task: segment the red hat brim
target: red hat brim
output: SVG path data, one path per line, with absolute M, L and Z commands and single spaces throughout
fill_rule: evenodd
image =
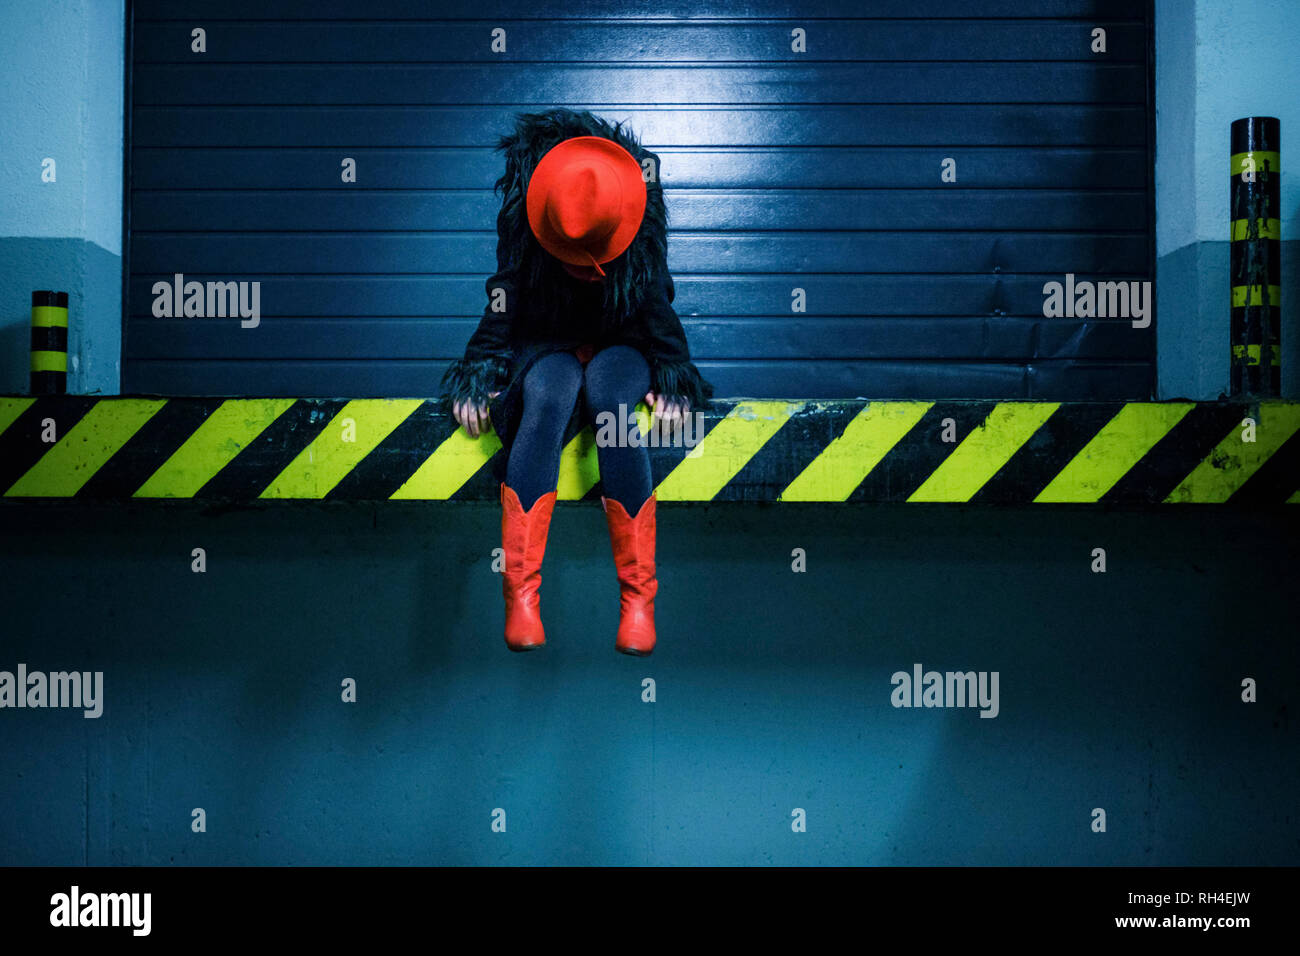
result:
M 611 140 L 596 136 L 581 136 L 565 140 L 550 149 L 537 164 L 530 179 L 526 199 L 527 214 L 530 226 L 540 245 L 559 260 L 572 265 L 587 266 L 609 262 L 623 253 L 635 238 L 643 220 L 647 199 L 646 186 L 639 163 L 626 149 Z M 548 199 L 568 164 L 589 159 L 601 159 L 614 169 L 621 187 L 621 207 L 616 227 L 605 237 L 585 245 L 574 242 L 556 231 L 546 213 Z

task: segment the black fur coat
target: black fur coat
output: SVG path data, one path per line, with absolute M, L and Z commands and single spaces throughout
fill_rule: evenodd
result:
M 707 408 L 714 389 L 693 364 L 679 318 L 671 306 L 675 291 L 666 264 L 667 220 L 657 156 L 643 148 L 621 124 L 612 125 L 588 112 L 555 109 L 538 114 L 519 114 L 514 132 L 501 138 L 496 149 L 505 153 L 506 171 L 495 185 L 503 200 L 497 220 L 497 271 L 486 283 L 489 302 L 463 356 L 448 368 L 441 383 L 447 407 L 457 401 L 488 402 L 494 428 L 508 452 L 522 411 L 522 380 L 533 361 L 550 352 L 572 349 L 588 341 L 600 347 L 620 343 L 635 347 L 648 359 L 653 393 L 688 403 L 692 411 Z M 577 136 L 602 136 L 620 144 L 641 163 L 651 158 L 656 175 L 647 184 L 647 203 L 642 224 L 629 249 L 602 267 L 607 276 L 598 284 L 574 278 L 537 241 L 528 224 L 525 201 L 531 173 L 544 154 L 560 141 Z M 578 401 L 573 415 L 579 415 L 584 403 Z M 489 392 L 502 393 L 489 401 Z

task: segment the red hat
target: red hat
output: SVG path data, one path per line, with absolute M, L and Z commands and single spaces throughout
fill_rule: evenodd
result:
M 567 266 L 587 267 L 604 276 L 600 264 L 616 259 L 633 241 L 641 225 L 647 200 L 647 191 L 639 163 L 625 148 L 608 139 L 596 136 L 578 136 L 560 142 L 544 155 L 531 175 L 526 198 L 527 215 L 531 229 L 542 247 Z

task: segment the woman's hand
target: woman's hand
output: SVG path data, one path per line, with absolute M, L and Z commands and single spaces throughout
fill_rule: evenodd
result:
M 491 423 L 488 405 L 484 403 L 458 402 L 453 405 L 453 414 L 457 422 L 463 427 L 471 438 L 476 438 L 491 428 Z M 493 398 L 500 394 L 500 391 L 490 393 L 489 398 Z
M 645 404 L 652 410 L 654 415 L 662 421 L 675 424 L 682 422 L 689 411 L 689 403 L 684 400 L 670 401 L 661 395 L 656 395 L 653 391 L 645 393 Z

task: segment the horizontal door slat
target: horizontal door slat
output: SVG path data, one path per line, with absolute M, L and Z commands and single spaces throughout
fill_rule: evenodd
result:
M 1141 230 L 1145 223 L 1144 193 L 1136 190 L 1116 191 L 975 189 L 952 187 L 945 189 L 816 190 L 760 189 L 737 191 L 665 189 L 665 200 L 674 231 L 859 230 L 869 228 L 909 232 L 951 229 L 996 230 L 1014 222 L 1040 230 Z M 333 192 L 293 191 L 139 191 L 133 199 L 133 215 L 150 224 L 150 231 L 189 232 L 237 231 L 288 232 L 405 232 L 462 231 L 470 224 L 493 223 L 501 199 L 489 190 L 376 190 L 345 187 Z
M 1030 156 L 1047 147 L 1097 146 L 1145 148 L 1146 116 L 1142 104 L 1118 105 L 1035 103 L 983 104 L 841 104 L 680 107 L 610 104 L 591 101 L 580 105 L 614 121 L 627 121 L 647 147 L 657 152 L 672 147 L 788 147 L 959 146 L 966 150 L 982 146 L 1013 146 Z M 536 103 L 426 106 L 279 106 L 275 107 L 151 106 L 137 103 L 131 133 L 136 148 L 176 146 L 198 148 L 264 147 L 324 147 L 425 149 L 435 147 L 480 148 L 487 154 L 502 134 L 512 128 L 517 114 L 538 108 Z
M 842 149 L 790 147 L 713 150 L 657 150 L 664 189 L 780 189 L 797 184 L 799 189 L 932 188 L 939 185 L 943 159 L 955 161 L 958 179 L 951 187 L 997 188 L 1122 189 L 1142 188 L 1146 181 L 1143 149 L 973 149 L 956 147 L 917 149 Z M 343 158 L 357 161 L 357 187 L 388 189 L 491 189 L 502 170 L 503 160 L 486 150 L 371 150 L 346 147 L 334 150 L 252 150 L 134 149 L 135 190 L 205 188 L 218 184 L 225 189 L 308 189 L 349 191 L 352 187 L 341 180 Z M 495 212 L 485 221 L 493 228 Z
M 944 317 L 985 315 L 1042 316 L 1044 283 L 1064 280 L 1062 275 L 1021 275 L 1005 273 L 975 275 L 911 274 L 904 277 L 886 274 L 676 275 L 674 307 L 680 316 L 755 317 L 789 311 L 794 287 L 804 289 L 808 311 L 804 318 L 848 316 L 917 316 Z M 279 276 L 244 273 L 242 279 L 260 281 L 263 300 L 289 304 L 280 314 L 325 318 L 363 316 L 392 318 L 457 317 L 477 320 L 484 308 L 486 274 L 380 276 L 356 275 Z M 174 283 L 174 274 L 135 274 L 130 284 L 131 316 L 151 317 L 155 282 Z M 216 281 L 230 278 L 202 273 L 185 273 L 186 280 Z M 1110 274 L 1104 278 L 1133 280 L 1141 277 Z M 1103 278 L 1080 273 L 1078 279 Z M 907 294 L 899 295 L 899 286 L 905 286 Z
M 824 20 L 804 24 L 808 53 L 792 50 L 790 21 L 773 19 L 759 22 L 657 23 L 653 21 L 518 21 L 506 24 L 508 43 L 504 52 L 492 52 L 492 29 L 500 24 L 485 20 L 400 23 L 368 21 L 246 22 L 223 23 L 212 31 L 206 54 L 191 51 L 191 22 L 141 23 L 134 34 L 134 63 L 203 63 L 388 62 L 757 62 L 817 60 L 831 62 L 945 60 L 1013 62 L 1026 60 L 1093 61 L 1091 22 L 1004 21 Z M 1108 25 L 1107 63 L 1145 61 L 1145 32 L 1139 22 Z
M 891 318 L 775 316 L 740 318 L 684 318 L 692 354 L 697 360 L 785 358 L 856 359 L 998 360 L 1023 362 L 1059 358 L 1141 360 L 1144 356 L 1146 336 L 1125 320 L 1044 319 L 1040 314 L 1036 319 L 998 316 L 912 316 Z M 242 328 L 238 319 L 139 319 L 126 343 L 123 355 L 133 359 L 329 359 L 340 357 L 402 361 L 413 358 L 458 358 L 477 323 L 471 319 L 399 319 L 386 317 L 310 318 L 266 315 L 255 329 Z
M 704 235 L 687 233 L 674 236 L 669 243 L 668 267 L 674 272 L 809 273 L 939 273 L 1012 272 L 1137 273 L 1144 269 L 1148 251 L 1146 236 L 1125 234 L 983 233 L 818 234 Z M 488 235 L 310 235 L 291 238 L 243 234 L 208 235 L 150 234 L 133 236 L 131 252 L 136 270 L 166 273 L 197 269 L 231 276 L 264 270 L 269 262 L 286 273 L 368 272 L 379 274 L 450 273 L 474 272 L 495 261 L 495 238 Z
M 376 65 L 139 65 L 133 71 L 136 102 L 142 105 L 299 105 L 521 103 L 543 106 L 576 105 L 592 100 L 614 103 L 705 104 L 920 103 L 1009 103 L 1013 102 L 1131 104 L 1145 102 L 1145 70 L 1142 64 L 1036 62 L 1032 63 L 873 63 L 759 66 L 612 66 L 605 64 L 556 64 L 539 71 L 532 64 Z

